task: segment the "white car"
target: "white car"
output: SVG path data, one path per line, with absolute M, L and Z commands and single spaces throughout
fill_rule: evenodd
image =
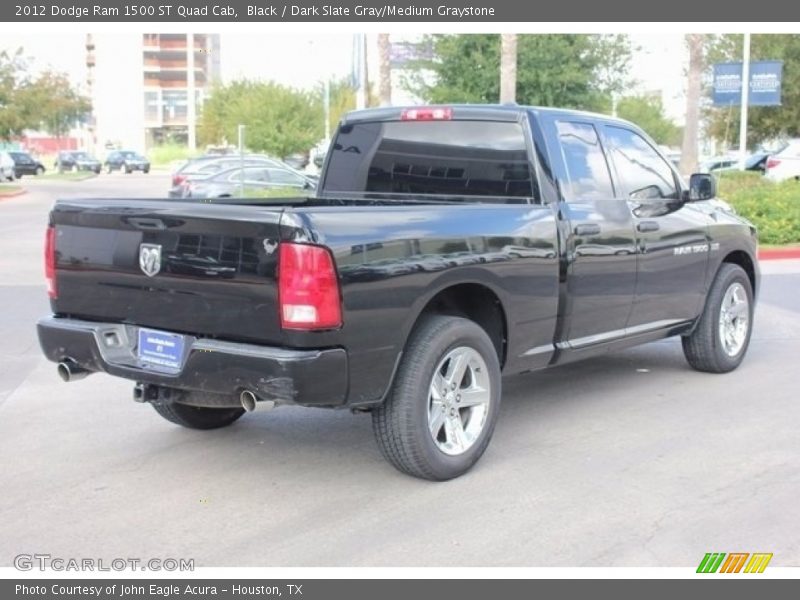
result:
M 774 181 L 782 181 L 790 179 L 800 179 L 800 139 L 793 139 L 789 141 L 788 145 L 779 152 L 769 157 L 767 161 L 765 175 L 770 179 Z
M 0 182 L 7 181 L 5 180 L 12 181 L 15 179 L 15 162 L 8 152 L 4 151 L 0 151 Z

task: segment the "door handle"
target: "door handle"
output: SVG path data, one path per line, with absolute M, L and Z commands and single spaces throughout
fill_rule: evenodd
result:
M 590 223 L 588 224 L 580 224 L 575 226 L 574 231 L 575 235 L 580 236 L 585 236 L 596 235 L 600 234 L 601 230 L 599 224 Z
M 637 230 L 641 233 L 659 231 L 660 227 L 659 223 L 655 221 L 640 221 L 637 225 Z

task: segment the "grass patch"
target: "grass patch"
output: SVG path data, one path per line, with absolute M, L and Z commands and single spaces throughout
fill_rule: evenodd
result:
M 162 167 L 171 167 L 178 163 L 202 154 L 199 150 L 192 151 L 186 146 L 174 144 L 167 144 L 156 146 L 150 149 L 147 154 L 152 166 L 157 168 Z
M 70 171 L 61 173 L 55 170 L 50 170 L 45 172 L 45 174 L 38 176 L 26 176 L 26 178 L 35 179 L 57 180 L 70 181 L 81 181 L 93 178 L 97 176 L 97 174 L 91 171 L 80 171 L 74 172 Z
M 718 179 L 719 196 L 731 204 L 741 216 L 745 217 L 758 227 L 760 243 L 764 245 L 800 244 L 800 182 L 793 180 L 775 183 L 756 173 L 724 172 Z
M 314 194 L 313 190 L 301 190 L 297 188 L 287 187 L 289 188 L 274 188 L 270 189 L 258 188 L 245 188 L 244 193 L 244 198 L 273 198 L 291 198 L 306 197 Z
M 2 183 L 0 186 L 0 197 L 11 195 L 14 195 L 20 192 L 23 188 L 19 185 Z

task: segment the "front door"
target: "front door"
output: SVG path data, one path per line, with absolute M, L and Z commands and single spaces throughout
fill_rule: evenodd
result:
M 708 234 L 708 227 L 711 217 L 696 206 L 682 203 L 679 181 L 672 167 L 642 135 L 624 126 L 604 125 L 604 141 L 634 218 L 639 260 L 635 299 L 627 327 L 633 332 L 664 327 L 695 318 L 702 309 L 709 252 L 713 250 Z

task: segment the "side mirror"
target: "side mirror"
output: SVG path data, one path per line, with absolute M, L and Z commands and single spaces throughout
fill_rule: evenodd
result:
M 706 173 L 695 173 L 690 176 L 689 189 L 689 201 L 699 201 L 712 199 L 716 197 L 716 183 L 713 175 Z

